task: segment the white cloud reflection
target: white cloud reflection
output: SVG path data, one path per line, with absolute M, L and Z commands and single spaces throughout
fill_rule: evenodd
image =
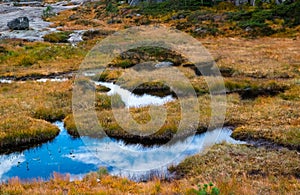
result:
M 110 89 L 110 90 L 107 94 L 110 96 L 116 94 L 120 95 L 120 96 L 126 107 L 143 107 L 151 105 L 155 105 L 158 106 L 163 105 L 168 102 L 170 102 L 174 100 L 171 95 L 169 95 L 165 97 L 160 97 L 147 94 L 144 94 L 141 96 L 136 95 L 132 93 L 128 90 L 124 89 L 119 86 L 112 83 L 104 82 L 95 82 L 96 85 L 99 85 L 104 86 Z
M 216 143 L 226 142 L 234 144 L 241 144 L 245 142 L 235 140 L 230 137 L 232 130 L 225 128 L 223 128 L 190 137 L 183 141 L 179 141 L 171 146 L 165 145 L 159 146 L 155 146 L 151 148 L 142 146 L 137 144 L 133 145 L 127 145 L 122 141 L 114 141 L 107 138 L 103 139 L 100 141 L 96 139 L 92 139 L 85 137 L 82 138 L 86 145 L 81 147 L 73 153 L 72 157 L 66 156 L 80 162 L 88 164 L 93 164 L 97 166 L 107 166 L 112 167 L 111 174 L 128 176 L 129 175 L 135 175 L 144 174 L 147 172 L 155 170 L 166 170 L 169 165 L 178 163 L 186 157 L 203 151 L 203 149 Z M 184 151 L 181 153 L 178 151 Z
M 24 154 L 12 154 L 8 155 L 1 155 L 0 158 L 0 181 L 2 181 L 6 180 L 5 174 L 10 171 L 13 167 L 17 166 L 21 163 L 25 161 L 25 157 Z

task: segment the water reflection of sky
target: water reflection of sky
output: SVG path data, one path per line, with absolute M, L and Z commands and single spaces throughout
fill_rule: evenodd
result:
M 209 138 L 213 132 L 197 135 L 182 142 L 177 142 L 174 147 L 160 146 L 156 146 L 152 148 L 147 148 L 140 145 L 125 145 L 123 141 L 118 141 L 107 138 L 102 139 L 98 139 L 83 137 L 84 143 L 80 138 L 75 139 L 70 136 L 64 128 L 62 122 L 55 123 L 61 130 L 60 134 L 52 141 L 41 145 L 41 146 L 26 150 L 20 153 L 15 153 L 0 156 L 0 180 L 6 180 L 9 178 L 17 176 L 23 179 L 29 179 L 38 178 L 49 179 L 53 172 L 69 173 L 74 177 L 81 177 L 88 172 L 97 170 L 99 166 L 106 166 L 111 174 L 129 176 L 139 178 L 150 172 L 149 169 L 154 168 L 161 171 L 165 171 L 168 165 L 177 163 L 187 156 L 198 153 L 203 147 L 203 141 Z M 231 131 L 225 128 L 214 131 L 219 134 L 217 142 L 226 141 L 232 143 L 241 143 L 230 137 Z M 182 154 L 178 154 L 178 148 L 185 148 L 188 142 L 191 142 Z M 171 158 L 173 161 L 169 162 Z
M 140 95 L 136 95 L 127 90 L 122 88 L 119 86 L 112 83 L 102 82 L 95 82 L 96 85 L 101 85 L 106 87 L 110 89 L 110 91 L 106 94 L 111 95 L 117 94 L 120 95 L 122 100 L 124 103 L 126 107 L 141 107 L 150 105 L 154 105 L 158 106 L 162 105 L 166 103 L 174 100 L 171 95 L 162 98 L 160 97 L 147 94 Z

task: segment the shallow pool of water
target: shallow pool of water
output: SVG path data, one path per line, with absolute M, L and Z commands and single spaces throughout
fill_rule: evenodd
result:
M 133 93 L 128 90 L 124 89 L 117 85 L 112 83 L 104 82 L 95 82 L 96 85 L 100 85 L 108 88 L 111 90 L 106 94 L 110 95 L 119 94 L 126 107 L 143 107 L 151 105 L 159 106 L 163 105 L 168 102 L 170 102 L 174 100 L 174 98 L 170 95 L 164 97 L 160 97 L 147 94 L 139 95 L 137 95 Z
M 219 129 L 198 135 L 192 136 L 182 141 L 177 142 L 171 146 L 161 146 L 145 147 L 139 144 L 127 145 L 122 141 L 108 138 L 99 139 L 86 137 L 78 138 L 72 138 L 66 131 L 62 122 L 53 123 L 59 127 L 60 133 L 53 141 L 42 144 L 39 146 L 20 152 L 13 153 L 6 155 L 0 155 L 0 180 L 3 181 L 16 176 L 22 179 L 26 179 L 41 178 L 46 180 L 51 178 L 53 172 L 66 173 L 70 173 L 72 179 L 80 179 L 86 174 L 92 171 L 96 171 L 101 166 L 107 167 L 109 172 L 114 175 L 121 175 L 136 180 L 141 180 L 148 179 L 152 173 L 157 173 L 160 175 L 168 174 L 166 168 L 172 164 L 177 164 L 186 157 L 200 152 L 204 147 L 205 140 L 210 140 L 211 136 L 216 137 L 211 144 L 225 141 L 231 143 L 235 144 L 244 143 L 230 138 L 231 130 L 227 128 Z M 185 151 L 179 154 L 177 149 L 185 146 Z M 171 162 L 167 161 L 173 159 Z

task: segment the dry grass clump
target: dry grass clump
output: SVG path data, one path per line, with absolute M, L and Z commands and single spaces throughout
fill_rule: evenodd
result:
M 1 117 L 0 128 L 0 144 L 1 148 L 0 152 L 9 151 L 10 148 L 16 148 L 20 146 L 26 146 L 47 141 L 52 139 L 59 133 L 59 129 L 55 126 L 43 120 L 34 119 L 29 117 L 16 115 L 11 115 L 4 117 L 6 118 Z
M 295 101 L 299 101 L 300 99 L 300 95 L 299 97 L 300 91 L 300 82 L 296 81 L 295 80 L 296 85 L 292 86 L 290 89 L 285 91 L 284 93 L 280 94 L 280 97 L 285 100 Z
M 46 121 L 53 121 L 63 119 L 67 114 L 71 112 L 71 81 L 56 83 L 54 84 L 50 82 L 42 83 L 32 82 L 5 84 L 0 84 L 0 122 L 1 148 L 6 151 L 8 151 L 12 148 L 18 146 L 26 146 L 27 144 L 44 142 L 53 138 L 57 135 L 59 130 L 53 125 Z M 44 120 L 37 120 L 42 119 Z
M 43 36 L 44 40 L 52 43 L 67 43 L 70 35 L 73 32 L 53 32 L 55 33 L 51 33 Z

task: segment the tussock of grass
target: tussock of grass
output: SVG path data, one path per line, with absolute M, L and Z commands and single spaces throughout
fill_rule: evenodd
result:
M 67 114 L 71 112 L 71 82 L 67 82 L 57 83 L 54 85 L 50 82 L 43 83 L 33 82 L 5 84 L 0 84 L 0 117 L 1 121 L 0 125 L 1 145 L 6 147 L 0 147 L 5 150 L 9 150 L 16 146 L 25 146 L 32 143 L 40 143 L 54 138 L 58 134 L 58 129 L 44 120 L 50 121 L 60 120 L 64 118 Z M 42 118 L 43 120 L 37 120 Z
M 299 101 L 300 99 L 300 95 L 299 97 L 300 91 L 300 87 L 298 83 L 297 85 L 296 85 L 292 87 L 288 90 L 287 89 L 284 93 L 280 94 L 280 97 L 285 100 L 294 101 Z
M 253 99 L 258 97 L 259 96 L 274 96 L 279 94 L 283 92 L 290 87 L 288 83 L 279 83 L 273 80 L 269 80 L 265 82 L 261 82 L 256 80 L 250 79 L 236 79 L 232 78 L 234 79 L 226 79 L 225 83 L 225 87 L 226 87 L 228 93 L 236 93 L 240 94 L 241 98 L 244 99 Z
M 116 59 L 111 63 L 111 66 L 116 67 L 125 68 L 129 68 L 135 65 L 143 62 L 152 61 L 167 61 L 171 62 L 175 65 L 179 65 L 187 61 L 186 60 L 183 56 L 182 56 L 174 51 L 171 51 L 164 48 L 158 47 L 148 47 L 144 46 L 146 47 L 141 47 L 129 50 L 123 53 Z
M 114 31 L 104 30 L 89 30 L 83 33 L 83 40 L 87 40 L 92 39 L 99 37 L 105 37 L 114 33 Z
M 10 115 L 5 118 L 1 120 L 0 125 L 0 144 L 1 148 L 0 152 L 9 151 L 9 148 L 16 148 L 20 146 L 27 146 L 33 144 L 44 142 L 52 139 L 58 134 L 59 130 L 57 127 L 43 120 L 39 120 L 24 116 Z

